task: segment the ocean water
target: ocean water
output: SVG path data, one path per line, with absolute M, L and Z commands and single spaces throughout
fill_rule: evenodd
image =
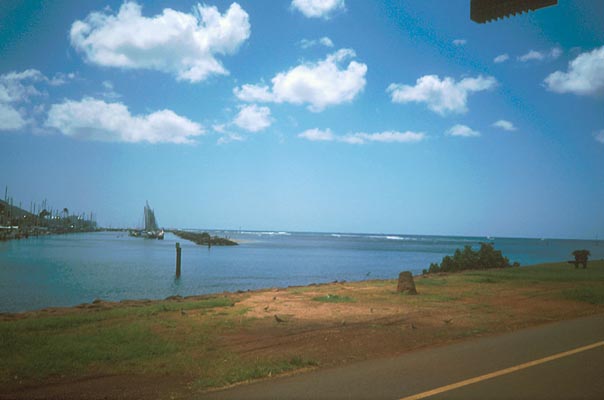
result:
M 503 238 L 323 233 L 259 232 L 215 231 L 211 233 L 242 241 L 239 246 L 206 248 L 167 234 L 164 241 L 132 238 L 121 232 L 105 232 L 52 236 L 0 243 L 0 312 L 16 312 L 55 306 L 71 306 L 99 299 L 115 301 L 125 299 L 159 299 L 174 295 L 189 295 L 329 282 L 336 280 L 388 279 L 397 277 L 400 271 L 408 270 L 416 273 L 466 245 L 477 248 L 481 242 L 490 241 L 512 261 L 517 261 L 524 265 L 570 259 L 572 250 L 585 248 L 591 251 L 593 260 L 604 258 L 604 241 L 517 239 Z M 182 249 L 182 276 L 175 280 L 175 242 L 180 242 Z

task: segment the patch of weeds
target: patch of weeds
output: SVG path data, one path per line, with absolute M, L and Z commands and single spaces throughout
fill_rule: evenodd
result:
M 419 286 L 442 286 L 447 285 L 448 281 L 446 279 L 428 278 L 420 278 L 415 281 L 416 285 Z
M 499 283 L 500 281 L 487 276 L 488 277 L 482 277 L 472 278 L 468 279 L 468 282 L 477 283 Z
M 440 294 L 424 294 L 420 296 L 427 300 L 437 302 L 446 302 L 459 300 L 459 297 L 455 296 L 451 296 Z
M 130 322 L 109 326 L 84 326 L 77 329 L 56 332 L 55 328 L 44 331 L 23 329 L 17 325 L 5 324 L 0 325 L 0 353 L 4 355 L 0 360 L 0 369 L 25 378 L 41 378 L 57 374 L 78 374 L 91 365 L 104 366 L 110 369 L 128 368 L 149 360 L 178 351 L 178 347 L 152 332 L 148 324 L 139 322 Z
M 331 303 L 351 303 L 356 301 L 352 298 L 347 296 L 342 296 L 330 294 L 328 294 L 324 296 L 315 297 L 311 300 L 315 301 Z
M 242 316 L 248 313 L 248 312 L 252 310 L 252 308 L 250 307 L 246 307 L 239 309 L 234 312 L 235 315 Z
M 288 359 L 278 360 L 264 360 L 256 359 L 255 361 L 233 360 L 226 362 L 219 366 L 219 372 L 214 369 L 207 375 L 200 379 L 196 383 L 200 388 L 219 387 L 241 382 L 272 376 L 302 368 L 317 366 L 317 362 L 313 360 L 308 360 L 300 356 L 295 356 Z
M 576 288 L 563 291 L 562 295 L 565 299 L 578 301 L 585 302 L 590 304 L 597 305 L 604 304 L 604 287 L 600 286 L 601 287 L 590 287 Z

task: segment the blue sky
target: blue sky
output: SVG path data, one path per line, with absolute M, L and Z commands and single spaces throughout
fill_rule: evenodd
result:
M 415 2 L 331 0 L 210 2 L 178 1 L 62 1 L 1 2 L 0 17 L 0 182 L 22 206 L 45 199 L 55 208 L 95 212 L 101 225 L 132 226 L 139 222 L 145 200 L 150 200 L 161 226 L 239 229 L 588 238 L 604 237 L 604 35 L 604 4 L 599 1 L 575 1 L 487 24 L 476 24 L 469 19 L 469 0 Z

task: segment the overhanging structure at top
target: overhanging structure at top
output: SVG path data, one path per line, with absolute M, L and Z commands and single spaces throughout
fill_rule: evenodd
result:
M 472 20 L 478 23 L 483 23 L 498 19 L 515 15 L 558 4 L 558 0 L 471 0 L 471 20 Z

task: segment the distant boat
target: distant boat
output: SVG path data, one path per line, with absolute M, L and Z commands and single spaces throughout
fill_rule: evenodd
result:
M 144 228 L 139 230 L 130 230 L 128 235 L 135 237 L 141 237 L 149 239 L 154 239 L 163 240 L 165 233 L 163 229 L 158 228 L 158 227 L 154 212 L 149 205 L 147 200 L 144 210 Z

